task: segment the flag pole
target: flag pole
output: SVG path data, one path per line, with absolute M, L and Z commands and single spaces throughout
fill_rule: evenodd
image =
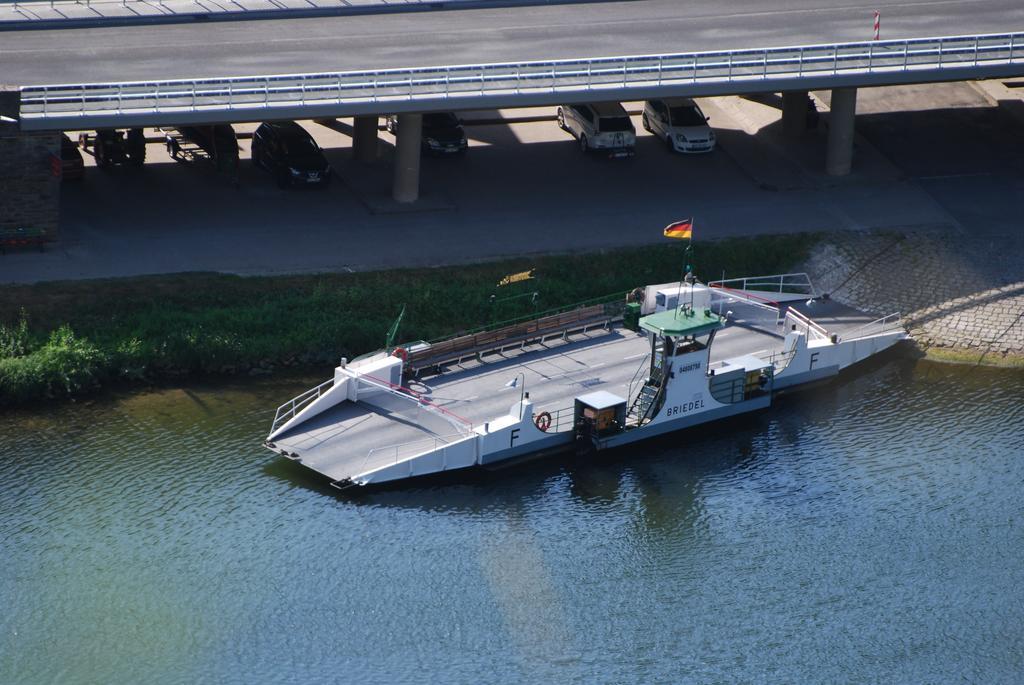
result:
M 692 249 L 692 219 L 691 222 L 691 233 L 686 250 L 689 263 L 686 265 L 689 289 L 690 291 L 690 311 L 693 312 L 694 294 L 693 284 L 694 286 L 694 279 L 692 269 L 693 254 Z
M 685 280 L 692 285 L 692 275 L 691 266 L 689 262 L 692 256 L 692 237 L 693 219 L 692 217 L 683 221 L 678 221 L 669 225 L 663 232 L 666 237 L 675 238 L 685 238 L 689 241 L 684 251 L 683 270 L 681 274 L 677 290 L 676 306 L 674 309 L 674 317 L 678 318 L 679 311 L 682 309 L 681 296 L 683 281 Z M 690 308 L 693 308 L 693 293 L 691 288 Z
M 692 276 L 692 266 L 689 261 L 692 261 L 692 233 L 684 251 L 683 269 L 677 291 L 677 297 L 676 318 L 678 318 L 678 313 L 682 306 L 681 299 L 682 282 L 686 281 L 690 287 L 690 309 L 693 309 L 694 296 L 692 284 L 687 278 Z
M 690 287 L 690 308 L 692 311 L 694 297 L 691 279 L 692 275 L 692 265 L 689 263 L 692 259 L 692 238 L 691 236 L 684 251 L 684 264 L 677 294 L 677 314 L 682 305 L 680 301 L 682 284 L 685 281 Z
M 681 274 L 677 290 L 677 301 L 675 309 L 674 317 L 678 319 L 678 315 L 681 308 L 681 295 L 682 283 L 685 276 L 686 250 L 690 249 L 688 246 L 684 251 L 684 261 L 683 259 L 684 268 Z

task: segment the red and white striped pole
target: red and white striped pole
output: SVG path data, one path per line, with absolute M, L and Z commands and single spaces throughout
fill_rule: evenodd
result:
M 874 40 L 879 40 L 880 34 L 880 11 L 874 11 Z

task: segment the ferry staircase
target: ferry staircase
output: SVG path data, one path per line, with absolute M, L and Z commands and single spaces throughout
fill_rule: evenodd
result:
M 639 427 L 650 421 L 656 402 L 661 391 L 660 387 L 648 383 L 641 386 L 640 390 L 627 413 L 626 421 L 627 425 L 634 424 Z
M 662 349 L 655 349 L 653 363 L 650 368 L 652 373 L 643 382 L 627 413 L 626 424 L 639 427 L 650 421 L 655 411 L 664 387 L 662 380 L 664 356 Z M 629 387 L 631 387 L 641 372 L 648 368 L 648 355 L 641 363 Z

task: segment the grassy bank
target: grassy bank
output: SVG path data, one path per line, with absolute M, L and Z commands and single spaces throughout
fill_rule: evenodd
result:
M 965 350 L 960 348 L 946 347 L 929 347 L 924 352 L 926 358 L 935 361 L 958 364 L 991 366 L 995 367 L 1024 369 L 1024 354 L 1004 354 L 993 352 L 984 352 L 977 350 Z
M 0 404 L 18 404 L 46 398 L 75 395 L 115 382 L 147 382 L 188 375 L 266 373 L 279 366 L 309 366 L 333 363 L 340 356 L 353 356 L 383 347 L 387 330 L 405 303 L 407 307 L 397 340 L 432 339 L 499 320 L 679 278 L 683 252 L 680 243 L 580 255 L 514 259 L 468 266 L 359 273 L 269 277 L 239 277 L 216 274 L 193 274 L 4 287 L 0 292 Z M 703 279 L 785 272 L 804 260 L 819 237 L 812 235 L 784 235 L 696 244 L 695 274 Z M 496 289 L 496 283 L 505 275 L 535 268 L 536 280 Z M 536 302 L 523 293 L 540 292 Z

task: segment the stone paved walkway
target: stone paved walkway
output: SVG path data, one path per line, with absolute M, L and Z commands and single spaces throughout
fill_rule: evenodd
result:
M 806 269 L 820 291 L 830 293 L 835 300 L 881 315 L 899 311 L 918 344 L 923 348 L 948 348 L 992 361 L 1008 356 L 1024 356 L 1024 259 L 1024 238 L 1018 235 L 999 236 L 997 246 L 989 239 L 979 240 L 960 231 L 910 230 L 863 233 L 844 232 L 831 235 L 809 260 Z

